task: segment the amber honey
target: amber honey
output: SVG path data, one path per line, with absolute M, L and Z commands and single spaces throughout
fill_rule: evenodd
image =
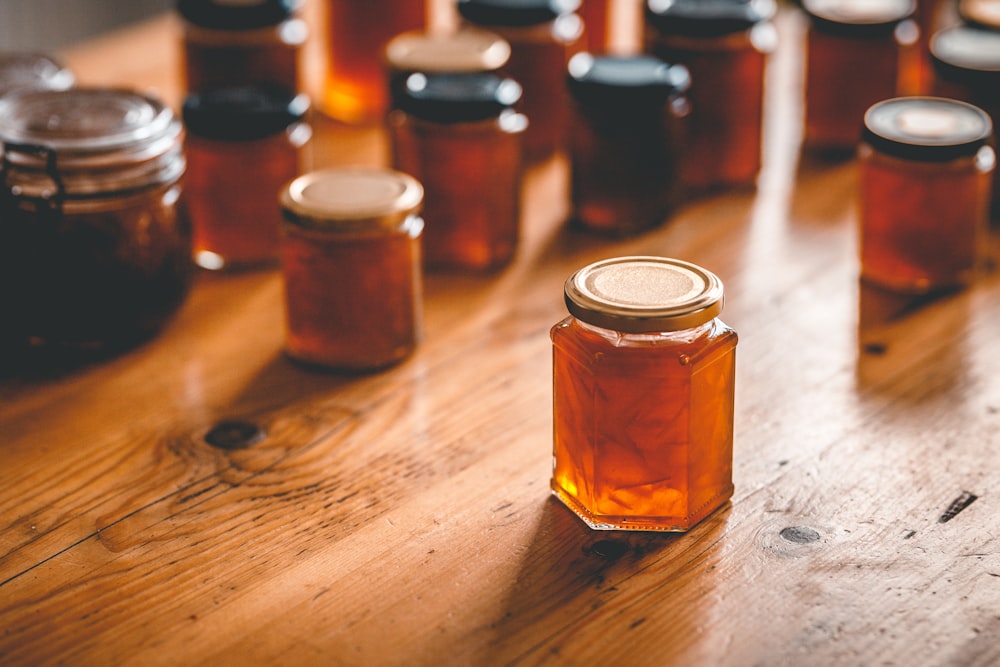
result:
M 990 144 L 993 126 L 985 112 L 971 105 L 945 98 L 897 98 L 874 105 L 865 116 L 864 139 L 859 149 L 859 179 L 861 276 L 865 281 L 894 290 L 919 293 L 960 286 L 972 281 L 981 260 L 987 227 L 991 175 L 996 158 Z
M 587 52 L 598 54 L 609 52 L 613 42 L 611 30 L 612 0 L 583 0 L 577 12 L 583 21 L 584 31 L 584 40 L 583 47 Z
M 690 192 L 701 192 L 729 186 L 752 186 L 762 165 L 762 132 L 765 74 L 768 55 L 776 48 L 777 34 L 770 20 L 776 10 L 773 2 L 736 3 L 717 0 L 683 0 L 676 2 L 653 0 L 648 3 L 646 14 L 646 50 L 668 63 L 685 65 L 690 72 L 692 84 L 688 95 L 692 111 L 688 119 L 683 180 Z
M 388 108 L 388 95 L 383 57 L 385 49 L 390 40 L 401 33 L 425 29 L 427 22 L 427 9 L 425 0 L 326 0 L 327 12 L 326 80 L 321 105 L 322 110 L 329 115 L 342 121 L 355 123 L 381 121 Z
M 285 286 L 286 350 L 290 357 L 308 364 L 341 371 L 371 371 L 396 363 L 408 356 L 419 341 L 422 299 L 420 264 L 420 236 L 424 225 L 419 213 L 422 197 L 422 186 L 410 176 L 390 170 L 362 169 L 331 169 L 306 174 L 292 182 L 281 196 L 285 215 L 281 251 Z
M 575 273 L 566 283 L 566 303 L 572 315 L 552 328 L 554 432 L 552 492 L 594 529 L 685 531 L 726 502 L 733 494 L 732 463 L 736 332 L 716 317 L 721 310 L 722 284 L 714 275 L 692 264 L 664 258 L 630 257 L 600 261 Z

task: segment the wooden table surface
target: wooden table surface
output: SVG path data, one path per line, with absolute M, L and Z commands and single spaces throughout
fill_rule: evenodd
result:
M 613 241 L 565 229 L 567 163 L 554 159 L 527 174 L 523 245 L 511 267 L 491 277 L 429 276 L 425 296 L 425 339 L 414 357 L 381 375 L 346 377 L 303 370 L 283 357 L 281 278 L 277 271 L 200 277 L 187 303 L 162 334 L 138 349 L 98 364 L 59 373 L 9 373 L 0 379 L 0 665 L 234 664 L 459 665 L 997 665 L 1000 654 L 1000 271 L 987 271 L 971 289 L 925 302 L 906 302 L 858 288 L 853 163 L 824 164 L 799 155 L 802 22 L 787 7 L 778 18 L 782 42 L 769 74 L 766 165 L 757 190 L 692 201 L 661 228 L 637 238 Z M 739 330 L 733 502 L 684 535 L 592 531 L 550 496 L 551 420 L 550 326 L 565 316 L 562 283 L 573 270 L 601 257 L 656 253 L 691 260 L 720 274 L 728 289 L 724 320 Z M 83 83 L 151 87 L 176 106 L 177 21 L 166 16 L 63 52 Z M 319 165 L 383 161 L 386 141 L 378 129 L 354 129 L 318 119 L 314 159 Z M 259 425 L 267 436 L 251 448 L 229 451 L 208 445 L 205 434 L 227 419 Z M 990 253 L 1000 256 L 996 230 Z

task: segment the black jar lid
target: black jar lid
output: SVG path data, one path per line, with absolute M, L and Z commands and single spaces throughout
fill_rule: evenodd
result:
M 484 26 L 496 26 L 519 27 L 543 24 L 551 21 L 562 15 L 577 11 L 582 0 L 458 0 L 457 9 L 462 17 L 473 24 Z
M 183 105 L 182 118 L 189 134 L 210 139 L 230 141 L 245 141 L 259 139 L 281 133 L 293 124 L 303 120 L 310 106 L 308 95 L 295 94 L 282 88 L 272 87 L 237 87 L 187 95 Z
M 394 94 L 394 107 L 422 119 L 445 123 L 464 122 L 474 122 L 495 117 L 520 101 L 522 93 L 521 87 L 515 80 L 488 73 L 414 73 L 405 78 Z
M 660 34 L 696 37 L 717 37 L 749 30 L 760 22 L 771 19 L 776 12 L 776 3 L 772 0 L 648 0 L 646 8 L 646 19 Z
M 672 97 L 685 92 L 690 87 L 690 76 L 687 68 L 681 65 L 672 65 L 652 56 L 639 56 L 595 55 L 580 52 L 571 59 L 568 66 L 567 87 L 573 97 L 585 103 L 596 104 L 606 104 L 627 109 L 637 103 L 641 105 L 645 103 L 662 104 Z
M 982 29 L 970 26 L 955 26 L 936 32 L 930 41 L 929 49 L 936 72 L 944 79 L 969 85 L 984 94 L 990 94 L 994 97 L 1000 96 L 1000 32 Z
M 302 4 L 302 0 L 177 0 L 177 11 L 186 20 L 192 24 L 204 28 L 226 30 L 244 30 L 262 28 L 279 24 L 293 16 Z
M 803 0 L 802 5 L 814 28 L 824 33 L 857 37 L 878 37 L 891 35 L 899 23 L 913 16 L 916 9 L 916 0 Z
M 879 102 L 868 109 L 864 117 L 863 140 L 880 152 L 901 158 L 919 161 L 937 162 L 972 156 L 992 140 L 992 123 L 987 113 L 971 104 L 951 99 L 931 97 L 900 97 Z

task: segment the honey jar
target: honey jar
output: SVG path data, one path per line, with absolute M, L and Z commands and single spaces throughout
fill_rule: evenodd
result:
M 688 133 L 683 181 L 691 192 L 704 192 L 722 187 L 753 186 L 761 167 L 764 78 L 768 56 L 777 46 L 777 33 L 771 21 L 777 7 L 773 0 L 649 0 L 646 9 L 646 51 L 666 62 L 687 66 L 692 82 L 688 96 L 692 110 L 686 126 Z
M 465 73 L 496 72 L 508 62 L 511 50 L 509 43 L 500 36 L 485 30 L 466 27 L 452 32 L 411 31 L 396 36 L 386 45 L 385 60 L 390 79 L 402 82 L 412 73 Z
M 523 87 L 523 100 L 519 109 L 531 120 L 524 137 L 525 161 L 531 163 L 543 161 L 564 148 L 568 109 L 564 82 L 566 66 L 570 57 L 580 50 L 583 28 L 582 20 L 575 12 L 581 0 L 458 0 L 457 8 L 465 24 L 494 32 L 504 38 L 511 46 L 510 58 L 503 71 Z
M 184 84 L 189 92 L 203 92 L 211 89 L 251 86 L 276 86 L 294 92 L 300 88 L 300 53 L 308 35 L 307 24 L 297 14 L 303 0 L 178 0 L 177 10 L 183 20 L 183 46 L 182 71 Z
M 885 100 L 871 107 L 865 115 L 862 141 L 859 147 L 859 201 L 861 278 L 866 282 L 899 292 L 922 293 L 961 286 L 972 280 L 982 256 L 987 229 L 991 177 L 995 164 L 990 117 L 981 109 L 963 102 L 945 98 L 907 97 Z
M 72 72 L 62 64 L 48 55 L 38 53 L 0 52 L 0 96 L 21 89 L 39 89 L 64 90 L 74 85 L 75 78 Z
M 521 98 L 521 87 L 513 80 L 487 73 L 446 74 L 416 73 L 409 76 L 397 93 L 389 123 L 394 167 L 416 177 L 424 187 L 424 217 L 426 224 L 423 243 L 424 265 L 429 269 L 484 271 L 500 268 L 512 260 L 519 238 L 522 162 L 522 136 L 528 123 L 524 116 L 513 109 Z
M 736 332 L 718 318 L 723 305 L 723 285 L 716 275 L 694 264 L 670 258 L 641 256 L 604 259 L 578 270 L 565 282 L 564 295 L 570 316 L 552 327 L 554 432 L 552 492 L 593 529 L 686 531 L 725 503 L 733 493 L 732 474 Z
M 301 154 L 312 133 L 305 117 L 310 104 L 307 96 L 289 92 L 281 88 L 230 88 L 189 95 L 184 102 L 183 119 L 187 130 L 186 151 L 189 165 L 185 184 L 194 235 L 194 260 L 200 266 L 209 270 L 258 267 L 277 263 L 281 214 L 279 195 L 286 184 L 300 173 Z
M 341 121 L 352 123 L 370 123 L 383 121 L 389 102 L 383 55 L 390 40 L 401 33 L 412 31 L 421 31 L 427 27 L 427 0 L 324 0 L 326 11 L 326 78 L 320 106 L 326 114 Z
M 167 106 L 155 98 L 120 89 L 72 88 L 63 91 L 23 90 L 0 97 L 0 140 L 3 152 L 0 209 L 0 338 L 22 345 L 101 352 L 116 351 L 147 338 L 160 329 L 183 301 L 190 282 L 191 229 L 181 201 L 181 178 L 185 169 L 181 123 Z
M 983 29 L 972 26 L 956 26 L 936 32 L 930 42 L 930 53 L 934 74 L 932 93 L 937 96 L 954 98 L 974 104 L 988 113 L 995 128 L 1000 120 L 1000 31 Z M 995 220 L 1000 220 L 1000 170 L 994 170 L 992 193 L 991 217 Z
M 304 363 L 340 371 L 371 371 L 399 362 L 413 351 L 419 339 L 422 302 L 420 255 L 422 185 L 411 176 L 391 170 L 379 169 L 345 168 L 314 171 L 294 179 L 281 194 L 284 217 L 281 251 L 285 285 L 286 349 L 289 356 Z
M 915 42 L 919 31 L 911 17 L 915 10 L 915 0 L 803 0 L 803 7 L 809 20 L 806 42 L 805 125 L 804 141 L 806 149 L 832 156 L 852 154 L 857 146 L 863 117 L 867 109 L 877 102 L 897 96 L 904 49 Z
M 661 224 L 679 202 L 682 129 L 680 122 L 689 112 L 684 94 L 691 82 L 686 67 L 668 64 L 651 56 L 596 56 L 581 52 L 570 61 L 567 82 L 572 102 L 572 130 L 570 134 L 571 196 L 574 220 L 585 227 L 614 234 L 635 233 Z

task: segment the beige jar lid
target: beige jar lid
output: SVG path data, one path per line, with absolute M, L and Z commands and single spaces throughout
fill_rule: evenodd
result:
M 282 193 L 281 202 L 286 220 L 299 226 L 337 233 L 361 233 L 381 230 L 386 231 L 396 230 L 408 218 L 420 210 L 423 200 L 423 186 L 414 178 L 404 173 L 388 169 L 354 167 L 325 169 L 308 173 L 291 181 Z
M 413 31 L 403 33 L 390 40 L 385 51 L 386 64 L 392 69 L 399 72 L 452 73 L 494 71 L 505 65 L 510 56 L 511 48 L 506 39 L 487 31 L 470 28 L 464 28 L 452 33 L 440 33 Z
M 1000 4 L 994 0 L 960 0 L 958 4 L 958 11 L 959 15 L 963 21 L 994 30 L 1000 28 Z
M 722 310 L 724 289 L 721 280 L 711 272 L 694 264 L 675 259 L 650 256 L 629 256 L 598 261 L 575 272 L 565 283 L 565 300 L 569 312 L 579 320 L 598 327 L 629 333 L 682 330 L 698 326 L 718 316 Z

